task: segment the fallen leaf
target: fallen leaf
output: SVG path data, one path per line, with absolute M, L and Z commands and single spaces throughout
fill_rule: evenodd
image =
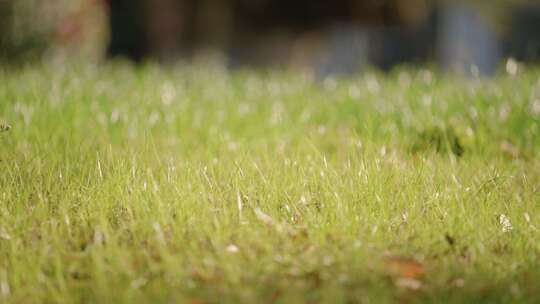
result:
M 389 257 L 384 260 L 384 264 L 385 268 L 391 275 L 396 276 L 414 279 L 422 277 L 424 275 L 425 271 L 423 264 L 411 258 L 401 257 Z

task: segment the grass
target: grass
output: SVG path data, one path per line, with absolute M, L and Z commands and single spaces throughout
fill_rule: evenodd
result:
M 500 75 L 491 79 L 464 79 L 425 70 L 399 70 L 385 76 L 372 73 L 341 79 L 314 80 L 300 73 L 277 71 L 228 71 L 212 66 L 165 68 L 149 64 L 138 67 L 120 63 L 98 66 L 42 66 L 0 70 L 0 120 L 4 119 L 0 140 L 0 302 L 5 303 L 221 303 L 372 302 L 479 303 L 540 302 L 540 95 L 540 72 L 532 68 L 513 76 Z

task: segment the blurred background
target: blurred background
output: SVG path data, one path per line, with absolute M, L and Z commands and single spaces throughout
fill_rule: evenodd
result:
M 110 58 L 123 57 L 137 62 L 148 59 L 168 63 L 174 61 L 217 60 L 232 68 L 247 66 L 269 66 L 290 67 L 312 70 L 320 75 L 353 73 L 371 67 L 387 70 L 405 64 L 421 64 L 438 65 L 446 70 L 464 73 L 491 75 L 509 56 L 519 61 L 534 62 L 540 60 L 540 2 L 521 0 L 450 1 L 406 0 L 144 0 L 0 0 L 0 64 L 17 64 L 40 60 L 61 60 L 76 59 L 98 62 Z

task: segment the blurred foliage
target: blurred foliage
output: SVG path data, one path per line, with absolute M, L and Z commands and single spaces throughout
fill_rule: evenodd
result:
M 38 59 L 44 56 L 76 56 L 88 59 L 100 58 L 103 54 L 108 37 L 107 18 L 107 6 L 104 0 L 51 0 L 47 1 L 33 0 L 0 0 L 0 62 L 15 62 L 24 61 L 30 58 Z M 409 15 L 417 15 L 421 8 L 426 9 L 435 5 L 455 5 L 459 3 L 477 7 L 501 35 L 507 33 L 512 24 L 512 14 L 509 14 L 509 9 L 519 5 L 536 5 L 538 1 L 526 0 L 509 0 L 489 1 L 485 0 L 471 1 L 429 0 L 394 0 L 395 4 L 407 19 Z M 216 14 L 208 13 L 211 18 L 200 23 L 211 24 L 216 23 Z M 145 1 L 155 7 L 159 7 L 160 1 Z M 194 35 L 198 37 L 208 37 L 213 36 L 205 31 L 205 35 Z M 158 33 L 164 34 L 163 28 L 159 27 Z M 235 1 L 225 1 L 231 5 Z M 387 0 L 380 3 L 387 3 L 392 1 Z M 222 33 L 227 31 L 210 31 Z M 222 12 L 223 8 L 215 10 Z M 160 36 L 154 33 L 153 37 Z
M 106 35 L 105 20 L 105 7 L 100 0 L 60 0 L 50 1 L 28 0 L 0 0 L 0 62 L 14 63 L 31 59 L 38 59 L 48 55 L 57 55 L 80 54 L 80 56 L 98 56 L 103 47 Z
M 51 24 L 47 22 L 40 16 L 39 11 L 36 7 L 42 1 L 32 0 L 24 0 L 14 1 L 4 0 L 0 2 L 0 55 L 2 59 L 10 59 L 33 56 L 45 50 L 48 38 L 51 36 L 52 30 Z

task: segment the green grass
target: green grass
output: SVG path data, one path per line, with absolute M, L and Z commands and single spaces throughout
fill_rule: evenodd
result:
M 280 303 L 303 302 L 318 303 L 453 302 L 457 303 L 540 302 L 540 72 L 532 68 L 514 77 L 501 75 L 491 79 L 466 79 L 420 70 L 401 70 L 385 76 L 372 73 L 344 79 L 314 80 L 297 72 L 225 71 L 217 67 L 199 66 L 168 68 L 149 65 L 135 68 L 121 63 L 101 66 L 43 66 L 15 69 L 0 69 L 0 118 L 4 126 L 0 135 L 0 303 Z M 417 270 L 408 275 L 407 268 L 416 265 Z

